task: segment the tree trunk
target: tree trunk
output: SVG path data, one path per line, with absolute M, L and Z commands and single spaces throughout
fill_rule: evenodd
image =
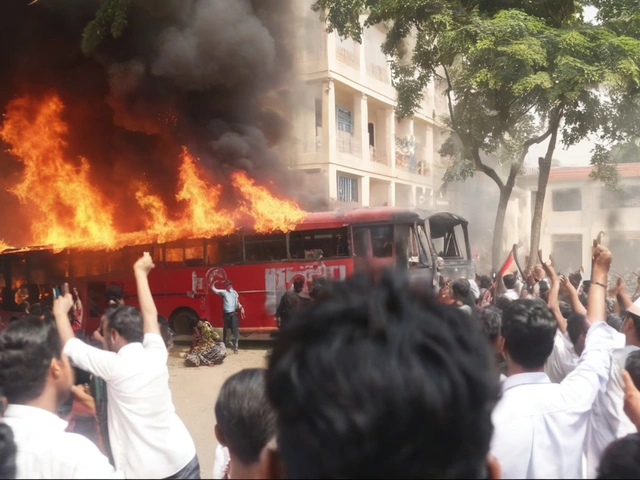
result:
M 545 157 L 539 157 L 539 169 L 538 188 L 533 217 L 532 216 L 530 250 L 527 268 L 531 268 L 537 263 L 538 259 L 537 253 L 539 249 L 543 211 L 546 191 L 550 173 L 552 157 L 556 146 L 559 126 L 559 118 L 551 135 Z
M 496 271 L 500 268 L 504 259 L 503 244 L 504 226 L 508 204 L 512 191 L 511 187 L 507 186 L 500 188 L 500 195 L 495 220 L 492 244 L 492 268 Z

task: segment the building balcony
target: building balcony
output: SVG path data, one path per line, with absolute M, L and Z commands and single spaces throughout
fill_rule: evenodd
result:
M 359 59 L 358 55 L 350 51 L 345 48 L 340 46 L 336 46 L 336 59 L 337 61 L 353 68 L 359 71 Z
M 384 66 L 373 64 L 367 64 L 367 75 L 372 78 L 381 82 L 388 85 L 390 84 L 390 78 L 388 68 Z
M 341 138 L 337 138 L 336 143 L 338 152 L 343 153 L 349 154 L 357 156 L 361 156 L 362 152 L 361 147 L 361 143 L 359 140 L 352 137 L 347 138 L 343 137 Z
M 370 160 L 373 162 L 378 163 L 384 165 L 389 165 L 388 160 L 386 154 L 383 150 L 379 150 L 374 147 L 370 146 L 369 148 L 370 154 Z

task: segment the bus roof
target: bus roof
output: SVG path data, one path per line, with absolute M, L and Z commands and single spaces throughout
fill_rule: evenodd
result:
M 350 209 L 339 209 L 335 211 L 310 213 L 305 217 L 301 223 L 296 226 L 295 231 L 316 229 L 323 228 L 338 228 L 346 225 L 362 223 L 413 221 L 419 220 L 422 217 L 414 210 L 406 208 L 390 207 L 361 207 Z
M 445 212 L 436 212 L 428 210 L 396 207 L 357 207 L 349 209 L 339 209 L 327 212 L 311 212 L 295 227 L 293 231 L 303 231 L 317 229 L 338 228 L 354 224 L 361 224 L 384 222 L 414 222 L 418 220 L 441 218 L 451 222 L 467 224 L 466 220 L 456 215 Z M 35 251 L 54 250 L 54 245 L 35 245 L 16 248 L 12 246 L 1 251 L 0 255 Z M 88 248 L 85 250 L 102 250 Z

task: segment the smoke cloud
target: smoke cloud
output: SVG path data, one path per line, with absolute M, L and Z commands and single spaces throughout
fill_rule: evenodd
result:
M 181 146 L 185 145 L 207 166 L 213 180 L 224 184 L 232 170 L 244 169 L 260 183 L 268 182 L 281 194 L 294 195 L 290 175 L 280 156 L 289 139 L 291 103 L 289 93 L 293 78 L 292 50 L 294 21 L 292 0 L 132 0 L 126 29 L 120 39 L 107 38 L 91 56 L 83 55 L 80 46 L 84 26 L 92 19 L 100 4 L 100 0 L 42 0 L 32 5 L 25 0 L 3 0 L 0 4 L 0 104 L 3 108 L 14 96 L 25 94 L 42 95 L 55 90 L 66 104 L 65 119 L 69 123 L 68 158 L 79 163 L 80 156 L 88 159 L 96 188 L 107 194 L 122 213 L 119 217 L 121 229 L 141 228 L 141 214 L 127 187 L 132 181 L 147 181 L 155 194 L 161 195 L 170 208 L 176 208 L 175 189 Z M 20 175 L 20 164 L 7 153 L 0 153 L 0 169 L 4 183 L 0 198 L 12 211 L 4 209 L 0 221 L 16 226 L 0 233 L 7 240 L 19 243 L 27 230 L 29 211 L 17 209 L 17 200 L 4 190 Z M 235 200 L 229 187 L 222 196 L 231 205 Z

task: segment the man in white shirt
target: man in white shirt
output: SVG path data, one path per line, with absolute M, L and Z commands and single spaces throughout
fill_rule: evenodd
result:
M 240 310 L 242 316 L 244 319 L 244 307 L 240 304 L 238 292 L 233 289 L 231 280 L 227 280 L 224 282 L 225 290 L 217 289 L 212 283 L 211 288 L 213 292 L 222 297 L 223 303 L 223 341 L 226 346 L 226 337 L 228 328 L 232 330 L 232 337 L 234 353 L 238 354 L 239 325 L 237 311 Z
M 553 383 L 560 383 L 570 373 L 576 368 L 580 356 L 584 350 L 585 345 L 585 341 L 589 326 L 584 315 L 576 313 L 572 313 L 566 321 L 566 330 L 564 333 L 558 328 L 554 340 L 554 347 L 552 353 L 547 360 L 545 364 L 545 372 Z
M 615 344 L 616 349 L 611 352 L 609 379 L 605 389 L 601 390 L 596 397 L 589 423 L 588 433 L 585 445 L 585 452 L 587 460 L 587 478 L 595 478 L 600 459 L 607 446 L 614 441 L 636 431 L 635 426 L 623 411 L 624 393 L 624 381 L 622 375 L 627 357 L 633 352 L 640 350 L 640 299 L 628 306 L 626 316 L 621 328 L 621 333 L 616 335 Z M 589 292 L 590 296 L 597 286 L 592 283 Z
M 53 322 L 31 316 L 12 323 L 0 334 L 0 385 L 9 402 L 3 421 L 12 429 L 17 449 L 17 478 L 48 479 L 123 478 L 109 463 L 108 459 L 99 451 L 96 445 L 83 436 L 65 432 L 68 424 L 55 414 L 58 408 L 70 394 L 73 383 L 73 371 L 67 357 L 62 351 L 61 342 Z M 68 318 L 64 312 L 67 326 L 71 329 Z
M 490 452 L 498 459 L 504 478 L 583 478 L 582 452 L 591 408 L 599 388 L 605 385 L 608 378 L 609 355 L 615 331 L 604 322 L 606 289 L 593 290 L 588 303 L 588 317 L 592 323 L 586 338 L 585 347 L 577 367 L 559 384 L 552 384 L 544 371 L 544 363 L 552 352 L 557 323 L 547 306 L 539 300 L 519 300 L 511 303 L 503 315 L 503 332 L 509 376 L 502 386 L 502 398 L 494 410 L 492 418 L 495 429 Z M 594 253 L 592 280 L 605 283 L 612 257 L 606 247 L 598 246 Z
M 154 266 L 151 257 L 146 253 L 135 263 L 134 270 L 142 316 L 134 307 L 122 305 L 106 313 L 103 319 L 107 351 L 92 347 L 74 338 L 68 321 L 62 313 L 72 302 L 70 295 L 58 298 L 55 303 L 58 308 L 54 312 L 65 352 L 76 366 L 104 379 L 107 383 L 109 436 L 116 468 L 123 471 L 126 478 L 200 478 L 199 465 L 193 440 L 183 423 L 176 414 L 168 384 L 167 349 L 161 336 L 157 312 L 149 287 L 147 276 Z
M 520 297 L 520 295 L 515 289 L 517 282 L 517 280 L 515 276 L 511 274 L 506 274 L 502 279 L 506 290 L 503 295 L 511 300 L 518 300 Z

